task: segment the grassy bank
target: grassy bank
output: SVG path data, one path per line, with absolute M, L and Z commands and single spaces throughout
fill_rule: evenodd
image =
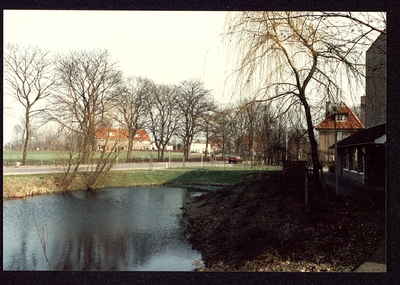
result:
M 101 188 L 109 188 L 167 184 L 193 184 L 216 185 L 231 185 L 242 181 L 247 174 L 251 173 L 260 172 L 263 170 L 218 170 L 203 168 L 172 168 L 174 169 L 146 171 L 148 170 L 126 171 L 113 171 L 109 172 L 109 179 L 101 185 Z M 23 175 L 3 176 L 3 199 L 14 198 L 21 198 L 29 196 L 55 193 L 60 191 L 55 184 L 54 179 L 54 174 L 40 174 L 36 175 Z M 79 184 L 79 178 L 76 183 L 72 188 L 74 190 L 83 190 L 83 186 Z

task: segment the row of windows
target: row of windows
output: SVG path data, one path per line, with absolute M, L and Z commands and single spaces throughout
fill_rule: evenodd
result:
M 335 116 L 337 122 L 338 121 L 345 121 L 347 120 L 347 116 L 349 115 L 346 114 L 339 114 Z
M 363 162 L 364 158 L 363 154 L 365 154 L 365 148 L 358 149 L 356 148 L 352 148 L 350 149 L 346 149 L 344 154 L 342 156 L 342 168 L 347 169 L 345 170 L 355 171 L 359 173 L 363 173 Z
M 115 132 L 108 132 L 108 134 L 107 135 L 111 137 L 111 136 L 115 136 L 116 135 Z M 135 137 L 141 137 L 141 135 L 139 134 L 135 134 L 134 138 Z
M 140 141 L 133 141 L 133 143 L 141 143 L 141 144 L 145 141 L 141 140 L 138 140 Z M 100 138 L 99 143 L 104 143 L 107 141 L 103 139 L 101 139 Z

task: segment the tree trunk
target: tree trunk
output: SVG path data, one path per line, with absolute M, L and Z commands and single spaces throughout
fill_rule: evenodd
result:
M 164 156 L 164 150 L 166 145 L 162 145 L 161 154 L 161 158 L 160 162 L 163 162 Z
M 158 162 L 161 162 L 160 158 L 161 160 L 161 150 L 160 145 L 157 146 L 156 144 L 157 148 L 157 152 L 158 158 L 157 156 Z
M 27 161 L 27 156 L 28 146 L 30 138 L 30 118 L 29 113 L 30 109 L 28 107 L 26 110 L 25 130 L 26 134 L 23 150 L 23 154 L 22 165 L 26 165 Z
M 188 161 L 190 158 L 190 150 L 191 140 L 188 140 L 187 143 L 186 150 L 187 154 L 186 157 Z
M 208 150 L 208 134 L 206 137 L 206 145 L 205 154 L 205 158 L 207 158 Z
M 129 130 L 129 139 L 128 143 L 127 158 L 127 163 L 131 162 L 131 158 L 133 143 L 134 136 L 136 133 L 136 129 L 135 131 Z
M 88 164 L 90 163 L 89 159 L 90 159 L 91 148 L 92 138 L 94 134 L 94 129 L 89 126 L 89 127 L 83 135 L 84 135 L 83 141 L 83 145 L 81 146 L 82 152 L 83 150 L 82 159 L 82 164 Z M 105 148 L 105 150 L 107 146 L 106 144 Z
M 318 181 L 319 179 L 319 166 L 318 153 L 317 142 L 314 134 L 312 120 L 310 108 L 307 101 L 304 96 L 300 99 L 304 107 L 306 116 L 308 132 L 310 143 L 311 148 L 311 152 L 313 167 L 313 175 L 314 181 Z

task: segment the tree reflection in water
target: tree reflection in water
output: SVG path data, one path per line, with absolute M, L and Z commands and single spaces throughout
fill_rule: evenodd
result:
M 194 269 L 193 262 L 201 258 L 199 253 L 191 249 L 190 244 L 181 237 L 185 229 L 181 220 L 182 208 L 187 198 L 198 193 L 184 188 L 172 187 L 139 187 L 135 188 L 103 189 L 93 193 L 81 192 L 76 192 L 66 195 L 39 196 L 31 198 L 36 205 L 35 214 L 40 223 L 46 223 L 48 230 L 48 237 L 46 250 L 53 269 L 60 270 L 119 270 L 130 271 L 143 270 L 160 271 L 165 270 L 172 271 L 176 270 L 185 271 Z M 9 248 L 13 250 L 5 250 L 3 257 L 3 270 L 48 270 L 40 244 L 39 238 L 35 235 L 34 222 L 29 214 L 28 200 L 4 201 L 10 207 L 3 208 L 4 226 L 3 232 L 4 242 L 3 248 Z

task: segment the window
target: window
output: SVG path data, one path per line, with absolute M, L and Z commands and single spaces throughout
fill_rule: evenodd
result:
M 348 171 L 349 167 L 349 150 L 347 149 L 345 149 L 344 153 L 342 157 L 343 157 L 342 161 L 342 165 L 343 169 L 347 169 Z
M 343 139 L 343 132 L 339 131 L 337 133 L 337 139 L 338 141 Z
M 134 137 L 141 137 L 141 135 L 139 134 L 135 134 Z
M 357 171 L 358 169 L 358 151 L 355 147 L 353 150 L 352 148 L 353 162 L 353 166 L 351 170 Z
M 108 135 L 111 136 L 115 136 L 115 133 L 113 132 L 109 132 Z
M 340 114 L 336 115 L 336 121 L 346 121 L 347 119 L 347 114 Z

